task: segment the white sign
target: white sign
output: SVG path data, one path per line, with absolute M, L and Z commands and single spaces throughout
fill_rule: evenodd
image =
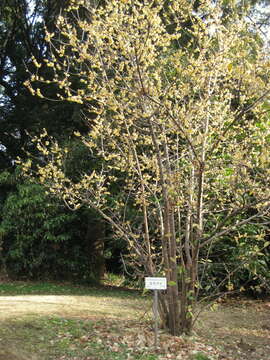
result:
M 167 281 L 166 277 L 146 277 L 145 280 L 145 287 L 146 289 L 157 290 L 163 290 L 167 289 Z

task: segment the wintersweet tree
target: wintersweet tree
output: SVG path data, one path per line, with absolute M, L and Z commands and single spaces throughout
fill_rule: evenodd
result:
M 269 186 L 270 170 L 269 163 L 270 125 L 268 116 L 270 87 L 268 83 L 270 64 L 266 51 L 250 23 L 231 9 L 225 17 L 219 3 L 206 0 L 195 11 L 191 0 L 173 0 L 168 9 L 168 20 L 174 24 L 173 34 L 167 31 L 165 15 L 160 16 L 164 1 L 110 0 L 103 6 L 88 5 L 89 1 L 74 1 L 66 13 L 58 17 L 58 34 L 47 34 L 48 45 L 51 49 L 51 60 L 44 64 L 36 63 L 37 71 L 26 84 L 33 94 L 46 97 L 38 87 L 39 82 L 56 84 L 59 89 L 58 98 L 83 104 L 85 120 L 89 122 L 89 135 L 74 134 L 83 142 L 97 162 L 96 169 L 82 174 L 76 183 L 66 176 L 65 163 L 68 152 L 47 135 L 46 131 L 38 138 L 33 139 L 43 158 L 43 164 L 35 169 L 35 174 L 56 196 L 61 196 L 69 207 L 75 209 L 84 204 L 97 210 L 114 228 L 115 236 L 126 240 L 133 263 L 143 274 L 151 276 L 164 275 L 168 281 L 168 291 L 159 295 L 159 310 L 161 318 L 172 334 L 190 333 L 196 317 L 196 305 L 200 288 L 199 263 L 207 260 L 213 243 L 230 233 L 237 238 L 239 229 L 250 223 L 262 222 L 269 213 L 270 203 Z M 51 68 L 51 78 L 39 78 L 38 69 L 45 65 Z M 30 159 L 24 166 L 26 172 L 33 172 Z M 188 39 L 183 47 L 181 41 L 183 36 Z

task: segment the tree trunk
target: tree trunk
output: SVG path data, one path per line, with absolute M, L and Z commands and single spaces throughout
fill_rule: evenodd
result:
M 88 247 L 88 251 L 91 262 L 90 260 L 91 265 L 89 270 L 93 273 L 98 281 L 104 278 L 105 270 L 104 248 L 105 228 L 105 222 L 100 219 L 95 219 L 95 223 L 89 219 L 87 229 L 86 236 Z

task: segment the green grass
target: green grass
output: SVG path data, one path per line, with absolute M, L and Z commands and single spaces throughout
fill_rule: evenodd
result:
M 191 360 L 210 360 L 212 359 L 203 353 L 198 353 L 194 354 L 191 358 Z
M 122 298 L 139 296 L 139 292 L 129 289 L 117 289 L 116 287 L 108 286 L 93 287 L 76 285 L 63 283 L 64 284 L 58 284 L 47 282 L 15 282 L 13 283 L 6 283 L 0 284 L 0 296 L 25 295 L 76 295 L 108 297 L 112 296 Z

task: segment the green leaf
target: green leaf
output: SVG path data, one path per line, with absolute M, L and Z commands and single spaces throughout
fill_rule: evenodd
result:
M 230 176 L 234 174 L 234 169 L 230 168 L 226 168 L 224 171 L 225 176 Z

